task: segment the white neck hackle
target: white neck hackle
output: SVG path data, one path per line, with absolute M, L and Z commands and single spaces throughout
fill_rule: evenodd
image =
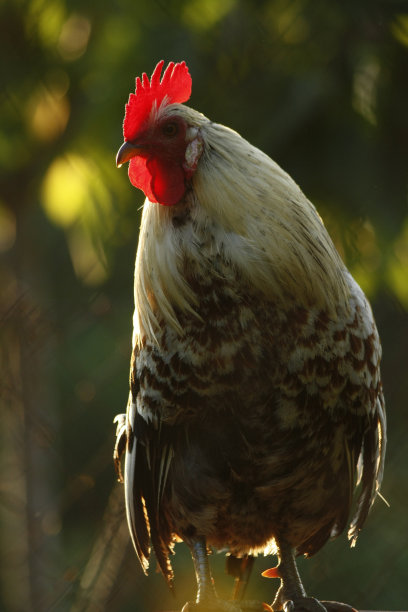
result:
M 317 212 L 288 174 L 266 155 L 228 128 L 212 123 L 199 113 L 183 105 L 171 105 L 162 110 L 163 114 L 178 114 L 184 118 L 189 126 L 199 129 L 204 145 L 204 150 L 192 180 L 192 189 L 186 195 L 185 201 L 173 207 L 167 207 L 145 201 L 140 231 L 135 273 L 135 296 L 134 343 L 140 343 L 143 337 L 154 341 L 159 322 L 162 318 L 179 333 L 183 333 L 176 314 L 176 310 L 195 312 L 197 298 L 184 277 L 184 262 L 186 257 L 204 269 L 213 256 L 221 253 L 248 286 L 276 303 L 291 300 L 298 305 L 308 307 L 313 306 L 325 309 L 330 316 L 335 318 L 338 311 L 347 307 L 348 290 L 344 266 Z M 191 221 L 179 228 L 172 223 L 173 216 L 188 207 Z

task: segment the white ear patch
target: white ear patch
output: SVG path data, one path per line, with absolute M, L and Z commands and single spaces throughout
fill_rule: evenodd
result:
M 201 137 L 200 132 L 197 128 L 193 130 L 197 133 L 191 135 L 193 137 L 188 144 L 186 148 L 185 155 L 185 159 L 183 165 L 184 170 L 186 171 L 189 177 L 193 174 L 196 169 L 199 160 L 203 151 L 203 141 Z

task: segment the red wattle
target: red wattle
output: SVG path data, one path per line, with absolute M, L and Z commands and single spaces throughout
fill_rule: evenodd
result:
M 151 189 L 158 203 L 169 206 L 173 205 L 179 202 L 184 195 L 186 189 L 183 170 L 179 163 L 154 157 L 147 161 L 147 168 L 151 175 Z
M 162 160 L 157 157 L 151 158 L 147 158 L 140 156 L 135 156 L 130 160 L 129 167 L 129 178 L 132 184 L 144 192 L 149 201 L 163 205 L 170 206 L 179 202 L 184 195 L 186 188 L 185 183 L 184 172 L 179 163 L 168 160 Z
M 147 169 L 147 159 L 140 156 L 134 156 L 129 163 L 128 174 L 131 182 L 135 187 L 143 191 L 146 197 L 152 202 L 157 202 L 151 188 L 151 177 L 149 172 Z

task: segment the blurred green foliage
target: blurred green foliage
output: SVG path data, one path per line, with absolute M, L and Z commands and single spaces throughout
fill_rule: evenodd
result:
M 408 0 L 128 0 L 3 0 L 0 9 L 1 72 L 0 77 L 0 277 L 2 462 L 0 608 L 11 612 L 57 610 L 160 610 L 179 607 L 194 589 L 193 570 L 182 545 L 176 546 L 177 601 L 171 599 L 160 576 L 144 577 L 128 544 L 120 485 L 115 485 L 111 459 L 114 415 L 125 409 L 131 336 L 133 264 L 143 197 L 115 167 L 114 156 L 121 143 L 124 105 L 138 75 L 151 72 L 158 60 L 186 60 L 193 78 L 193 94 L 189 104 L 215 121 L 227 124 L 275 158 L 296 180 L 318 208 L 350 269 L 371 298 L 384 346 L 383 370 L 389 417 L 389 449 L 383 492 L 392 507 L 378 501 L 354 551 L 350 551 L 344 537 L 329 545 L 313 560 L 299 561 L 308 591 L 321 597 L 348 601 L 363 609 L 402 610 L 407 604 L 408 555 L 404 541 L 408 529 L 407 500 L 408 428 L 406 419 L 408 346 L 408 220 L 407 197 L 408 138 Z M 259 575 L 272 561 L 260 559 L 249 593 L 271 602 L 274 589 Z M 217 574 L 223 576 L 222 556 L 214 556 Z M 220 591 L 231 586 L 224 577 Z

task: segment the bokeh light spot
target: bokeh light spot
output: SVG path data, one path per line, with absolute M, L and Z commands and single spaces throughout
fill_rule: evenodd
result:
M 72 61 L 81 57 L 86 51 L 91 32 L 91 23 L 89 19 L 78 14 L 73 14 L 67 19 L 62 28 L 58 43 L 58 49 L 63 59 L 67 61 Z
M 193 0 L 186 4 L 183 13 L 183 18 L 188 25 L 200 30 L 205 30 L 212 27 L 226 15 L 230 12 L 235 3 L 235 0 L 224 0 L 224 2 L 220 2 L 217 0 Z
M 28 122 L 30 130 L 39 141 L 52 141 L 64 132 L 70 115 L 70 106 L 67 98 L 65 95 L 66 87 L 64 83 L 62 90 L 60 84 L 55 84 L 48 88 L 44 86 L 40 87 L 27 104 L 27 112 Z
M 51 220 L 56 224 L 63 227 L 67 227 L 71 225 L 78 219 L 81 214 L 82 209 L 86 206 L 89 199 L 88 176 L 89 170 L 87 166 L 87 162 L 77 155 L 70 154 L 56 159 L 51 165 L 45 177 L 43 185 L 43 205 L 46 213 Z

